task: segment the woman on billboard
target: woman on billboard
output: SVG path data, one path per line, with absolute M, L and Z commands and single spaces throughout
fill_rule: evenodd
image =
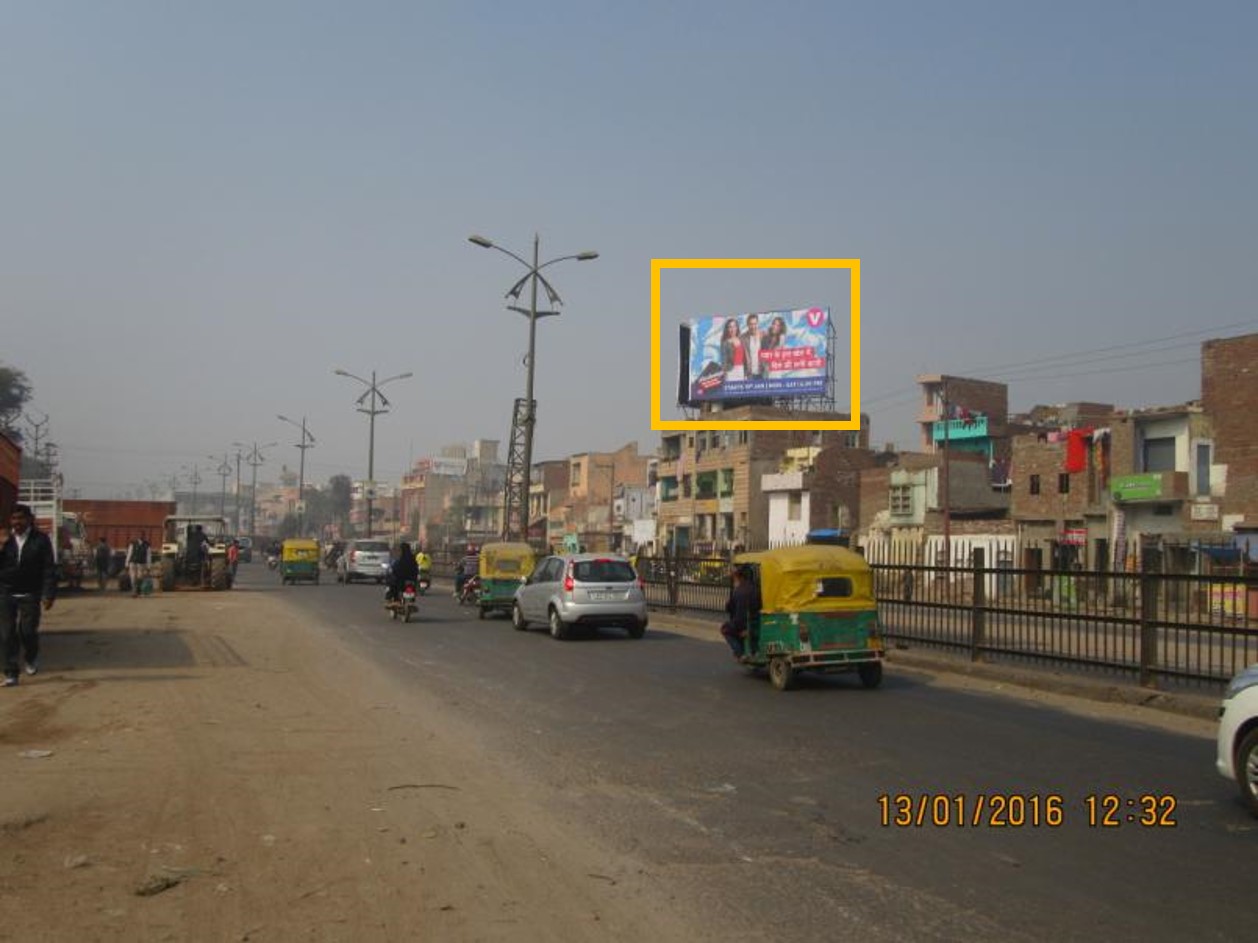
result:
M 726 382 L 737 381 L 742 381 L 746 379 L 746 352 L 739 331 L 738 318 L 731 318 L 725 322 L 721 344 L 722 368 L 724 372 Z

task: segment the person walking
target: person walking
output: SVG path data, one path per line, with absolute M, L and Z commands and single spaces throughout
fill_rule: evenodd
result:
M 231 578 L 234 581 L 236 577 L 240 553 L 239 540 L 234 538 L 228 546 L 226 552 L 226 557 Z
M 0 651 L 3 657 L 4 687 L 16 686 L 19 681 L 19 656 L 24 655 L 26 674 L 36 675 L 39 665 L 39 628 L 41 612 L 50 610 L 55 602 L 57 583 L 57 566 L 54 548 L 48 536 L 35 528 L 33 514 L 28 506 L 19 504 L 14 507 L 10 518 L 11 532 L 0 551 Z
M 148 575 L 148 568 L 152 565 L 151 548 L 143 534 L 137 534 L 129 546 L 125 562 L 125 566 L 129 575 L 133 597 L 139 597 L 141 583 Z
M 106 588 L 112 556 L 112 552 L 105 538 L 101 537 L 95 549 L 93 557 L 97 575 L 99 588 L 102 592 Z

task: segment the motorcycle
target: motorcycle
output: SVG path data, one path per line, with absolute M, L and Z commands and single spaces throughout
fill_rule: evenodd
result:
M 427 571 L 420 573 L 417 585 L 417 590 L 419 595 L 426 595 L 431 586 L 431 579 Z
M 458 599 L 459 605 L 478 605 L 481 583 L 479 576 L 472 576 L 465 581 L 463 585 Z
M 278 568 L 280 560 L 278 555 L 274 554 L 268 554 L 267 559 L 267 563 L 268 569 L 275 570 Z
M 417 606 L 416 600 L 417 594 L 416 584 L 408 580 L 404 584 L 398 598 L 386 600 L 385 606 L 389 611 L 392 620 L 396 621 L 400 617 L 409 624 L 412 615 L 416 612 Z

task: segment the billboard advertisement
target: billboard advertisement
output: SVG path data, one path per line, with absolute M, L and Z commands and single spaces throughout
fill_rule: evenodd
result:
M 796 309 L 699 318 L 687 322 L 681 329 L 681 380 L 679 391 L 681 402 L 691 404 L 729 400 L 826 395 L 830 330 L 830 310 L 822 306 Z

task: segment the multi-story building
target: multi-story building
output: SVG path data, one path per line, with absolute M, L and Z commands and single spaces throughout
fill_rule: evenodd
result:
M 761 486 L 762 476 L 776 472 L 787 450 L 805 446 L 868 449 L 869 418 L 862 415 L 860 431 L 726 430 L 671 432 L 662 434 L 659 457 L 657 546 L 695 553 L 721 552 L 739 546 L 754 548 L 769 545 L 768 500 Z M 777 419 L 833 421 L 849 419 L 846 414 L 788 411 L 768 406 L 743 406 L 723 409 L 721 420 L 756 421 Z
M 556 546 L 562 543 L 565 525 L 559 512 L 567 498 L 570 472 L 570 459 L 557 459 L 535 463 L 530 478 L 529 525 L 529 541 L 541 546 Z
M 1251 552 L 1258 557 L 1258 428 L 1254 422 L 1258 411 L 1258 332 L 1241 336 L 1204 342 L 1202 353 L 1202 404 L 1213 425 L 1213 442 L 1198 441 L 1190 458 L 1197 475 L 1197 487 L 1200 492 L 1203 469 L 1211 467 L 1211 503 L 1216 504 L 1220 528 L 1248 541 Z M 1202 509 L 1197 513 L 1217 513 Z
M 803 543 L 809 531 L 820 529 L 838 529 L 851 533 L 856 530 L 860 517 L 860 479 L 862 470 L 876 467 L 880 461 L 878 453 L 842 446 L 806 446 L 787 450 L 776 472 L 761 475 L 760 486 L 768 501 L 768 545 L 777 546 Z
M 578 543 L 593 551 L 615 549 L 622 539 L 616 525 L 615 502 L 616 490 L 619 486 L 642 487 L 647 486 L 651 456 L 639 455 L 637 442 L 631 442 L 613 452 L 589 452 L 573 454 L 568 460 L 569 469 L 567 494 L 559 508 L 552 507 L 552 520 L 556 525 L 555 532 L 562 528 L 563 537 L 574 537 Z

